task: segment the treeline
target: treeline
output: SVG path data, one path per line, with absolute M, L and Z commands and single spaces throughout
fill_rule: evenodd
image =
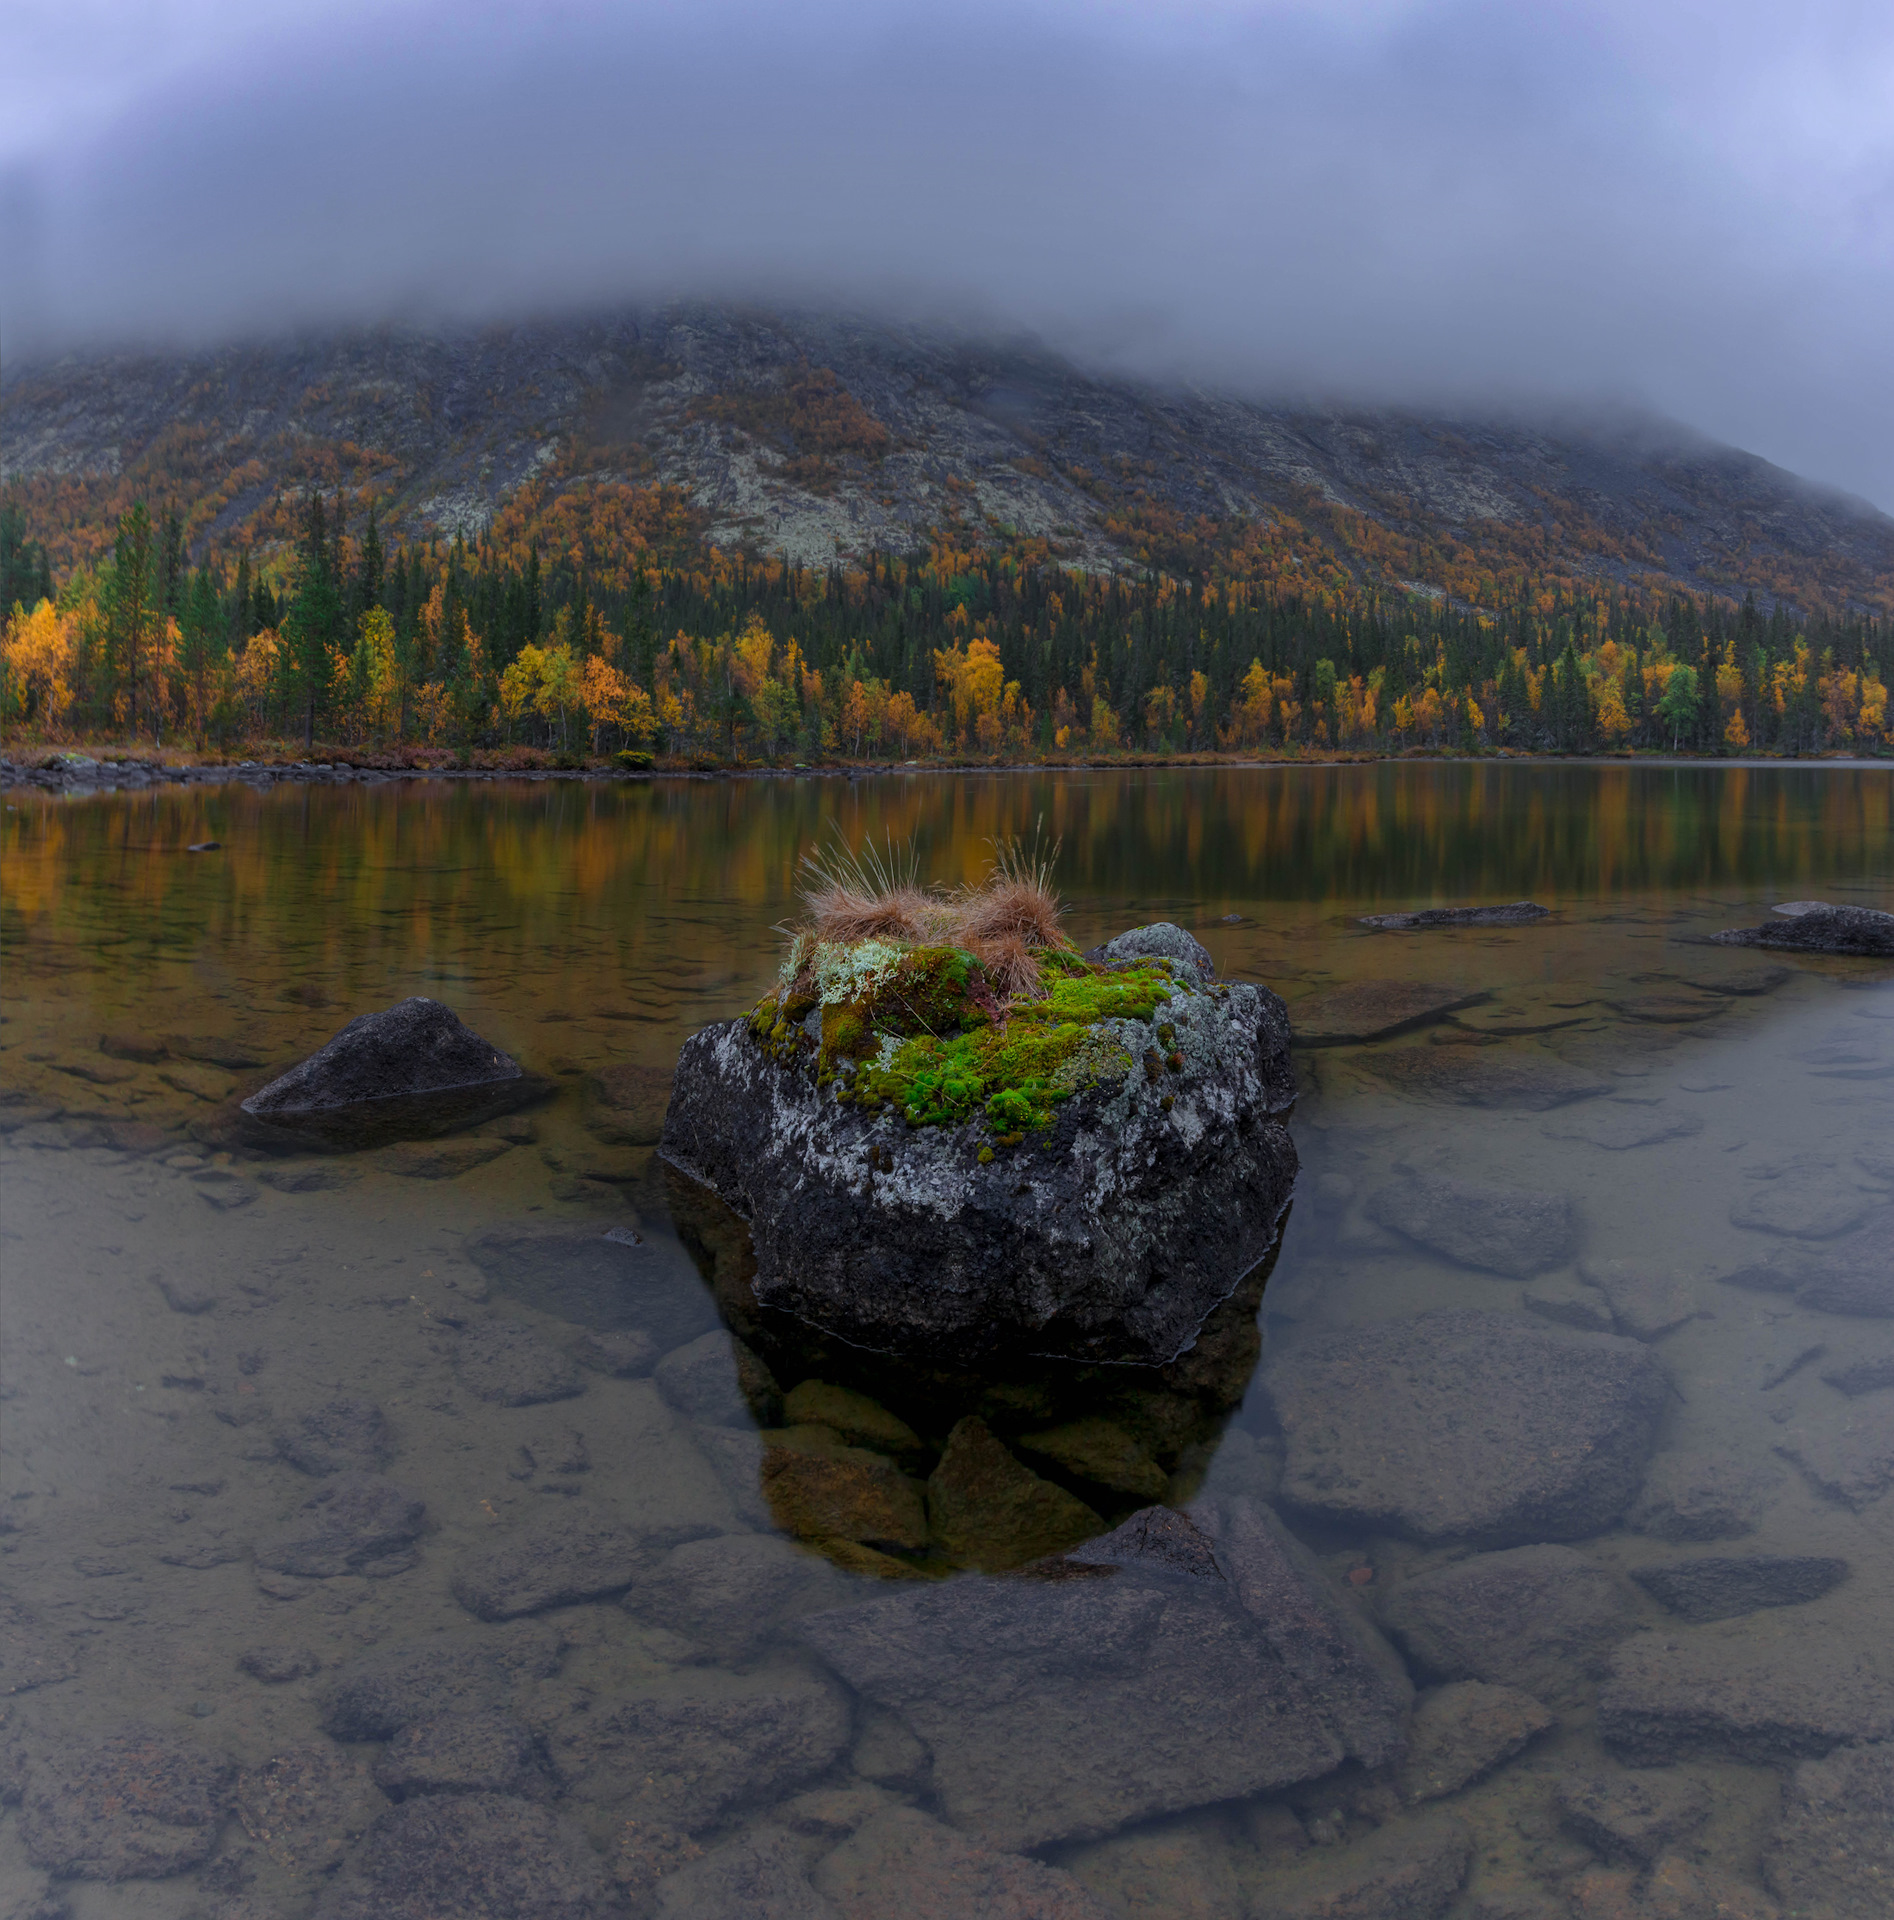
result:
M 652 751 L 698 760 L 1208 751 L 1685 749 L 1700 752 L 1887 751 L 1888 622 L 1848 614 L 1796 619 L 1784 607 L 1520 575 L 1497 607 L 1384 588 L 1300 594 L 1223 572 L 1079 572 L 1017 542 L 983 550 L 939 538 L 928 552 L 813 569 L 628 535 L 608 564 L 582 544 L 548 556 L 516 540 L 385 543 L 372 508 L 349 530 L 342 500 L 310 495 L 293 552 L 190 560 L 179 516 L 136 505 L 121 517 L 111 558 L 57 582 L 15 511 L 0 513 L 0 607 L 11 608 L 0 649 L 0 710 L 10 730 L 49 740 L 124 735 L 228 747 L 244 740 Z

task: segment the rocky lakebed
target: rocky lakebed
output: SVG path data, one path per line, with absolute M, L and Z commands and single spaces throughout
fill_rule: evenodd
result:
M 312 1081 L 254 1099 L 369 1001 L 256 990 L 283 953 L 146 956 L 135 1001 L 111 1012 L 71 946 L 12 938 L 0 1067 L 7 1321 L 0 1585 L 0 1914 L 30 1918 L 684 1920 L 1873 1920 L 1894 1903 L 1894 974 L 1874 956 L 1714 945 L 1662 902 L 1455 927 L 1188 921 L 1208 964 L 1172 957 L 1173 1001 L 1111 1014 L 1150 1030 L 1126 1083 L 1153 1131 L 1218 1084 L 1177 1018 L 1242 1020 L 1248 1088 L 1180 1140 L 1240 1157 L 1230 1192 L 1165 1231 L 1237 1251 L 1138 1349 L 1105 1350 L 1059 1306 L 1025 1339 L 901 1343 L 818 1303 L 761 1200 L 767 1141 L 723 1127 L 721 1198 L 680 1138 L 672 1062 L 698 1031 L 781 1049 L 789 1022 L 757 1024 L 760 934 L 736 961 L 647 959 L 644 996 L 508 974 L 512 1023 L 468 1013 L 500 1080 L 539 1078 L 456 1131 L 342 1142 L 306 1124 Z M 1090 1107 L 1040 1129 L 1003 1104 L 962 1139 L 966 1189 L 1022 1204 L 1010 1156 L 1076 1153 Z M 816 1156 L 857 1199 L 891 1186 L 875 1107 L 851 1114 L 830 1088 Z M 899 1205 L 878 1231 L 924 1275 L 941 1263 Z M 1276 1129 L 1281 1195 L 1237 1145 Z M 473 957 L 440 998 L 477 1004 L 493 987 Z M 990 1228 L 1033 1271 L 1028 1217 Z M 989 1328 L 1023 1307 L 982 1297 L 964 1323 Z M 1276 995 L 1294 1044 L 1270 1051 Z

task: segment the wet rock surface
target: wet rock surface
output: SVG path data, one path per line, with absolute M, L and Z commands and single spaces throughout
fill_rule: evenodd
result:
M 374 1574 L 404 1570 L 412 1562 L 405 1552 L 421 1533 L 426 1505 L 417 1495 L 378 1476 L 348 1473 L 334 1476 L 308 1497 L 290 1518 L 258 1539 L 254 1550 L 257 1567 L 303 1579 L 326 1579 L 354 1573 Z
M 1413 1803 L 1450 1796 L 1523 1750 L 1535 1738 L 1557 1724 L 1557 1717 L 1538 1700 L 1516 1688 L 1466 1681 L 1443 1686 L 1421 1698 L 1415 1712 L 1398 1781 L 1401 1797 Z
M 1565 1826 L 1604 1859 L 1649 1863 L 1704 1824 L 1712 1809 L 1711 1795 L 1700 1779 L 1665 1769 L 1644 1772 L 1615 1772 L 1571 1777 L 1559 1783 L 1558 1803 Z
M 228 1810 L 234 1770 L 223 1756 L 149 1728 L 135 1727 L 94 1742 L 68 1745 L 30 1775 L 19 1812 L 19 1837 L 32 1864 L 61 1877 L 106 1881 L 166 1877 L 196 1866 L 209 1856 Z
M 689 1832 L 741 1805 L 772 1800 L 824 1773 L 847 1748 L 850 1729 L 849 1708 L 833 1687 L 799 1670 L 763 1670 L 741 1676 L 700 1668 L 637 1691 L 601 1696 L 545 1728 L 547 1756 L 562 1787 L 581 1801 L 632 1806 Z
M 1599 1698 L 1599 1730 L 1608 1748 L 1633 1764 L 1650 1765 L 1702 1756 L 1770 1766 L 1822 1754 L 1850 1742 L 1894 1739 L 1894 1661 L 1881 1643 L 1842 1633 L 1810 1634 L 1786 1622 L 1780 1613 L 1764 1613 L 1739 1626 L 1638 1633 L 1617 1648 Z
M 1422 1671 L 1446 1679 L 1470 1679 L 1514 1687 L 1554 1703 L 1582 1692 L 1585 1678 L 1602 1671 L 1611 1647 L 1637 1629 L 1640 1611 L 1635 1592 L 1617 1575 L 1568 1547 L 1545 1544 L 1474 1556 L 1404 1580 L 1383 1605 L 1382 1619 Z
M 1360 917 L 1358 924 L 1377 930 L 1406 930 L 1461 927 L 1482 927 L 1527 925 L 1548 917 L 1550 910 L 1526 900 L 1497 905 L 1440 907 Z
M 1797 1605 L 1820 1598 L 1848 1576 L 1848 1562 L 1833 1556 L 1762 1555 L 1710 1556 L 1666 1565 L 1637 1567 L 1630 1577 L 1665 1608 L 1685 1620 L 1698 1623 L 1738 1616 L 1764 1608 Z
M 464 1386 L 480 1398 L 508 1407 L 541 1404 L 576 1396 L 583 1391 L 583 1378 L 573 1358 L 520 1324 L 496 1320 L 465 1329 L 457 1337 L 454 1350 L 455 1369 Z
M 1460 1263 L 1521 1279 L 1563 1265 L 1576 1256 L 1582 1242 L 1583 1226 L 1577 1205 L 1566 1195 L 1411 1176 L 1376 1191 L 1366 1204 L 1368 1218 Z
M 1775 918 L 1760 926 L 1722 931 L 1710 937 L 1719 945 L 1773 948 L 1780 950 L 1863 956 L 1894 957 L 1894 914 L 1858 907 L 1807 902 L 1803 911 L 1789 918 Z
M 540 1805 L 502 1795 L 477 1793 L 462 1795 L 431 1795 L 402 1804 L 381 1818 L 316 1903 L 317 1920 L 439 1920 L 446 1915 L 476 1915 L 493 1920 L 606 1920 L 623 1912 L 603 1864 L 576 1827 Z
M 1894 1897 L 1894 1742 L 1878 1742 L 1849 1748 L 1796 1768 L 1785 1791 L 1783 1817 L 1765 1856 L 1765 1880 L 1789 1913 L 1818 1915 L 1828 1920 L 1883 1920 Z
M 1393 1656 L 1370 1657 L 1371 1629 L 1345 1625 L 1339 1599 L 1316 1588 L 1261 1518 L 1231 1545 L 1236 1578 L 1222 1570 L 1228 1523 L 1214 1542 L 1183 1517 L 1155 1509 L 1034 1577 L 969 1578 L 803 1619 L 798 1631 L 860 1695 L 897 1716 L 932 1754 L 934 1789 L 947 1820 L 984 1844 L 1006 1851 L 1107 1834 L 1130 1821 L 1321 1776 L 1356 1751 L 1378 1764 L 1396 1748 L 1408 1692 Z
M 243 1101 L 243 1112 L 272 1129 L 304 1134 L 336 1145 L 362 1145 L 407 1132 L 441 1133 L 509 1109 L 544 1093 L 544 1083 L 525 1075 L 519 1063 L 474 1033 L 445 1004 L 416 996 L 383 1010 L 357 1017 L 314 1054 Z
M 833 1097 L 801 1063 L 778 1064 L 741 1019 L 703 1029 L 682 1048 L 662 1150 L 669 1163 L 710 1187 L 752 1224 L 756 1298 L 859 1346 L 946 1363 L 1007 1349 L 1077 1359 L 1162 1364 L 1188 1345 L 1212 1309 L 1273 1246 L 1297 1165 L 1282 1119 L 1293 1102 L 1287 1017 L 1275 995 L 1255 986 L 1191 985 L 1184 970 L 1150 1021 L 1107 1020 L 1100 1028 L 1130 1068 L 1068 1098 L 1032 1142 L 995 1149 L 984 1124 L 911 1128 Z
M 1425 1541 L 1458 1539 L 1492 1544 L 1581 1537 L 1606 1528 L 1633 1498 L 1651 1454 L 1668 1389 L 1667 1374 L 1643 1345 L 1616 1337 L 1568 1335 L 1501 1314 L 1450 1312 L 1379 1322 L 1300 1343 L 1265 1370 L 1265 1381 L 1288 1443 L 1282 1497 L 1292 1505 L 1334 1520 L 1378 1526 Z M 1466 1382 L 1480 1380 L 1482 1419 L 1474 1424 L 1463 1419 Z

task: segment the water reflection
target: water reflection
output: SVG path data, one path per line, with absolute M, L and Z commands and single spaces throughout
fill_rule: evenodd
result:
M 1884 1910 L 1894 1678 L 1885 1632 L 1894 1454 L 1894 977 L 1876 962 L 1781 961 L 1694 942 L 1782 897 L 1884 898 L 1890 783 L 1858 772 L 1407 767 L 1107 777 L 190 793 L 5 814 L 5 1355 L 1 1740 L 22 1797 L 0 1823 L 0 1885 L 21 1912 L 369 1915 L 429 1911 L 883 1914 L 928 1898 L 944 1913 L 1657 1915 Z M 1311 1034 L 1294 1128 L 1306 1168 L 1281 1253 L 1173 1368 L 938 1375 L 839 1347 L 755 1307 L 742 1224 L 653 1161 L 676 1044 L 761 989 L 803 849 L 834 830 L 913 833 L 930 871 L 957 878 L 1042 815 L 1088 938 L 1162 911 L 1195 927 L 1227 970 L 1277 984 Z M 436 994 L 559 1089 L 546 1106 L 354 1155 L 244 1155 L 233 1103 L 366 1007 Z M 1539 927 L 1407 937 L 1353 929 L 1374 908 L 1525 894 L 1556 909 Z M 1153 1501 L 1190 1511 L 1166 1530 L 1125 1521 Z

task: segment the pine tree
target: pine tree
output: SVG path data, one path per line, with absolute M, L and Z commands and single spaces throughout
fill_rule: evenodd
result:
M 331 657 L 341 635 L 342 607 L 327 519 L 320 493 L 312 491 L 307 505 L 303 535 L 299 544 L 297 577 L 291 606 L 281 625 L 285 641 L 285 665 L 292 695 L 304 713 L 305 751 L 313 747 L 317 719 L 328 700 Z

